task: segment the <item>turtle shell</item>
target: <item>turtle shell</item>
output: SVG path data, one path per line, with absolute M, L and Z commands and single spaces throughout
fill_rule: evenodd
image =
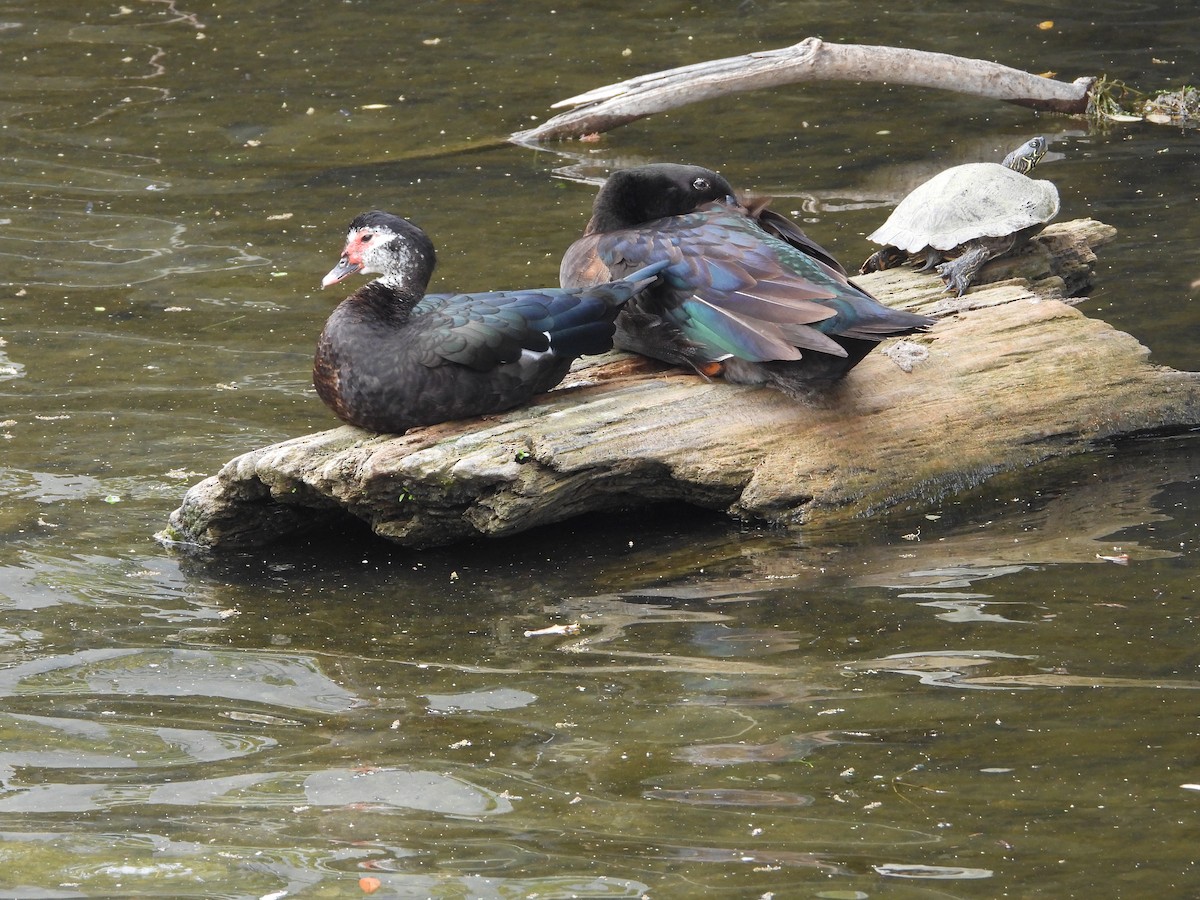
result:
M 971 163 L 947 169 L 920 185 L 901 201 L 884 224 L 869 236 L 869 240 L 916 254 L 928 247 L 946 251 L 978 238 L 1004 236 L 1049 222 L 1059 212 L 1059 197 L 1055 185 L 1048 181 L 1036 180 L 997 163 Z

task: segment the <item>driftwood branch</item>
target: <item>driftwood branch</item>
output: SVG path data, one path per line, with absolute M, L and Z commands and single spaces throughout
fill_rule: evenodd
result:
M 835 80 L 902 84 L 965 92 L 1045 111 L 1082 115 L 1087 109 L 1092 78 L 1081 78 L 1069 84 L 986 61 L 932 52 L 873 45 L 831 44 L 810 37 L 793 46 L 700 63 L 650 74 L 599 88 L 554 104 L 554 108 L 576 106 L 534 128 L 510 135 L 515 144 L 566 138 L 605 131 L 649 115 L 699 101 L 739 92 L 805 81 Z
M 429 546 L 485 536 L 502 536 L 598 510 L 676 500 L 758 522 L 832 524 L 893 506 L 925 510 L 949 493 L 1050 458 L 1075 453 L 1124 434 L 1192 427 L 1200 422 L 1200 375 L 1153 366 L 1138 341 L 1056 298 L 1085 289 L 1096 258 L 1091 249 L 1112 238 L 1114 229 L 1091 220 L 1051 224 L 1016 258 L 999 260 L 980 270 L 981 283 L 961 298 L 946 297 L 940 278 L 901 267 L 862 278 L 863 284 L 886 302 L 941 317 L 929 334 L 885 345 L 862 362 L 832 394 L 801 404 L 775 391 L 704 380 L 627 354 L 587 359 L 564 384 L 528 406 L 495 416 L 415 429 L 402 436 L 375 435 L 347 426 L 249 451 L 190 489 L 160 539 L 176 545 L 222 550 L 253 546 L 353 517 L 366 522 L 378 535 L 408 546 Z

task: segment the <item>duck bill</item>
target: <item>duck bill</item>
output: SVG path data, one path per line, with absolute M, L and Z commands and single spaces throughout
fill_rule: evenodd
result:
M 322 279 L 321 287 L 325 288 L 337 283 L 354 273 L 358 272 L 361 268 L 361 264 L 350 260 L 348 256 L 343 255 L 335 267 Z

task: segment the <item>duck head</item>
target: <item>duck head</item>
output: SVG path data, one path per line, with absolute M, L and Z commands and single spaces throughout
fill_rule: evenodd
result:
M 713 200 L 737 204 L 733 189 L 723 176 L 714 171 L 702 167 L 673 164 L 652 164 L 616 171 L 608 178 L 598 193 L 594 204 L 591 230 L 599 232 L 613 231 L 672 216 L 684 215 Z
M 379 280 L 397 289 L 423 294 L 436 263 L 435 251 L 431 240 L 420 227 L 396 215 L 377 210 L 360 214 L 351 222 L 340 260 L 321 281 L 322 288 L 328 287 L 355 273 L 379 274 Z

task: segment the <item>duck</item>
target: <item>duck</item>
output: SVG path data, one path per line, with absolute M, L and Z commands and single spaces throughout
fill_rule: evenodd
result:
M 575 358 L 611 351 L 616 318 L 622 306 L 651 284 L 662 265 L 651 265 L 606 282 L 577 288 L 526 289 L 454 294 L 426 294 L 437 261 L 433 243 L 424 230 L 408 219 L 379 209 L 358 214 L 351 222 L 339 261 L 320 283 L 325 289 L 356 273 L 378 275 L 338 304 L 324 324 L 314 356 L 313 381 L 318 396 L 341 421 L 373 432 L 399 434 L 415 427 L 501 412 L 520 405 L 560 384 Z
M 571 244 L 560 263 L 560 285 L 576 289 L 602 282 L 653 263 L 666 263 L 657 280 L 624 307 L 616 320 L 615 346 L 690 370 L 706 378 L 721 377 L 733 383 L 769 386 L 802 399 L 842 378 L 884 339 L 926 331 L 934 322 L 931 318 L 886 306 L 850 280 L 839 262 L 788 217 L 767 208 L 769 197 L 740 200 L 727 180 L 715 170 L 693 165 L 658 163 L 614 171 L 600 188 L 583 235 Z

